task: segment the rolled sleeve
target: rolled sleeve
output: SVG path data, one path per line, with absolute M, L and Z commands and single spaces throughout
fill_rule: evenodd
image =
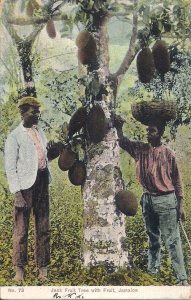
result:
M 140 146 L 141 143 L 136 141 L 132 141 L 127 137 L 125 136 L 119 140 L 119 145 L 122 149 L 126 151 L 136 160 L 137 158 L 138 148 L 139 150 Z
M 173 157 L 172 164 L 172 179 L 175 190 L 175 193 L 178 198 L 183 198 L 184 196 L 183 186 L 181 177 L 177 162 L 175 157 Z

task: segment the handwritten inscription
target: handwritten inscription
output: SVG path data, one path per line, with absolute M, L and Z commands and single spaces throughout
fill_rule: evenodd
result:
M 74 293 L 70 293 L 63 296 L 61 294 L 57 293 L 56 293 L 53 295 L 53 299 L 84 299 L 83 294 L 77 294 L 75 291 Z
M 83 297 L 84 292 L 89 292 L 89 289 L 82 288 L 68 287 L 63 288 L 65 289 L 61 289 L 53 288 L 51 291 L 53 294 L 52 298 L 55 299 L 84 299 L 84 295 Z

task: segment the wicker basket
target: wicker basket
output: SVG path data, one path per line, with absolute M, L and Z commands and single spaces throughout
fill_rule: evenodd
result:
M 133 104 L 131 108 L 132 114 L 135 119 L 143 124 L 148 126 L 150 125 L 154 125 L 158 124 L 165 123 L 175 118 L 176 118 L 176 114 L 177 110 L 176 103 L 172 101 L 152 101 L 150 102 L 144 101 L 141 102 Z

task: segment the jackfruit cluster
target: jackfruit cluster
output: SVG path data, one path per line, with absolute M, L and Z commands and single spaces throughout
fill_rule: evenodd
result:
M 76 132 L 80 131 L 83 127 L 87 129 L 89 141 L 93 143 L 98 143 L 102 141 L 104 137 L 105 134 L 106 122 L 105 114 L 101 106 L 97 104 L 98 105 L 95 105 L 90 109 L 88 113 L 87 112 L 85 107 L 80 107 L 73 115 L 70 120 L 69 125 L 69 137 L 72 137 Z
M 167 46 L 165 42 L 161 40 L 157 40 L 153 46 L 152 51 L 151 51 L 149 47 L 145 47 L 141 49 L 137 56 L 137 67 L 138 77 L 141 83 L 148 83 L 153 79 L 156 69 L 159 74 L 163 75 L 169 71 L 170 69 L 170 57 Z
M 71 140 L 74 134 L 78 133 L 82 129 L 86 129 L 87 137 L 88 141 L 96 144 L 102 141 L 105 135 L 106 121 L 105 114 L 101 106 L 97 104 L 92 106 L 88 113 L 85 107 L 81 107 L 73 114 L 67 127 L 68 134 L 68 138 Z M 68 171 L 68 177 L 71 183 L 75 185 L 83 185 L 86 178 L 86 166 L 84 161 L 78 159 L 78 154 L 72 150 L 71 145 L 62 149 L 59 156 L 58 160 L 58 164 L 59 168 L 63 171 Z
M 86 169 L 85 164 L 84 162 L 79 160 L 76 153 L 69 148 L 64 148 L 61 152 L 58 160 L 58 164 L 59 168 L 63 171 L 68 171 L 68 177 L 71 183 L 76 186 L 81 185 L 85 182 L 86 176 Z

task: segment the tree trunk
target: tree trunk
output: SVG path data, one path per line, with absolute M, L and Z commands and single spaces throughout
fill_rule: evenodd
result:
M 124 186 L 119 165 L 119 148 L 115 129 L 110 129 L 103 141 L 96 145 L 92 144 L 87 148 L 87 178 L 83 188 L 84 208 L 84 246 L 83 250 L 84 260 L 84 266 L 101 264 L 113 267 L 121 267 L 128 264 L 128 253 L 126 249 L 125 216 L 117 208 L 115 202 L 115 193 L 124 188 Z
M 116 130 L 110 126 L 103 141 L 97 144 L 90 144 L 87 148 L 86 156 L 87 160 L 87 176 L 86 181 L 83 187 L 84 211 L 84 234 L 83 257 L 85 266 L 101 264 L 113 269 L 128 265 L 128 253 L 126 247 L 125 216 L 117 208 L 115 202 L 115 195 L 117 191 L 124 189 L 124 185 L 119 165 L 119 146 L 117 140 Z M 93 33 L 96 40 L 98 56 L 99 66 L 98 72 L 101 83 L 105 85 L 108 84 L 109 72 L 108 36 L 105 24 L 106 19 L 103 18 L 103 22 L 97 26 L 99 28 Z M 110 94 L 102 97 L 102 101 L 97 102 L 103 109 L 108 120 L 110 119 L 110 110 L 115 101 L 114 96 L 116 92 L 110 90 Z M 101 20 L 98 15 L 96 20 Z
M 38 26 L 33 23 L 34 26 L 34 30 L 24 39 L 19 36 L 16 29 L 15 28 L 10 20 L 14 20 L 15 13 L 16 9 L 15 7 L 16 3 L 15 1 L 8 0 L 4 2 L 3 9 L 2 19 L 5 27 L 8 31 L 12 39 L 15 43 L 17 48 L 20 59 L 22 69 L 23 73 L 25 88 L 24 86 L 24 91 L 19 91 L 19 97 L 28 96 L 35 96 L 36 98 L 36 91 L 33 80 L 32 69 L 32 57 L 31 59 L 32 54 L 31 52 L 32 50 L 32 46 L 34 42 L 36 37 L 43 27 L 43 25 L 38 25 Z M 22 23 L 19 25 L 23 25 Z
M 34 84 L 32 72 L 32 64 L 31 53 L 32 45 L 33 41 L 24 41 L 22 40 L 17 44 L 17 48 L 19 55 L 21 63 L 25 85 L 25 89 L 21 96 L 32 96 L 36 97 L 36 90 Z

